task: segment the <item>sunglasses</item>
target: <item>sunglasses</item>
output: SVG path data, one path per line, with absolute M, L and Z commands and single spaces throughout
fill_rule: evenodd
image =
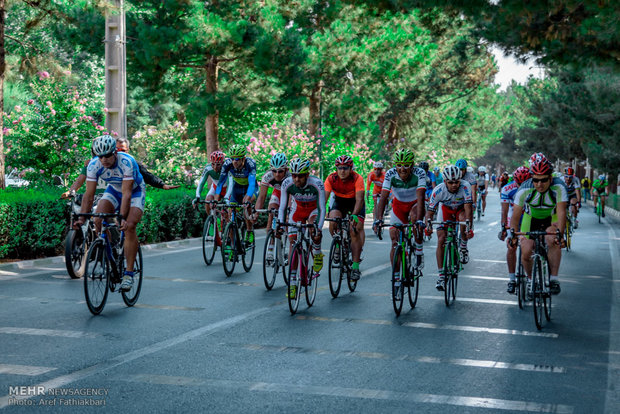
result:
M 547 178 L 536 179 L 538 178 L 532 178 L 532 182 L 535 183 L 545 183 L 549 181 L 549 177 L 545 177 Z
M 450 181 L 446 181 L 444 182 L 448 185 L 453 185 L 458 184 L 461 182 L 458 180 L 448 180 Z
M 394 165 L 396 166 L 394 167 L 399 168 L 407 168 L 411 167 L 411 164 L 407 164 L 399 163 Z
M 102 155 L 98 156 L 99 159 L 108 158 L 112 157 L 114 154 L 114 152 L 104 155 Z
M 350 167 L 348 166 L 338 166 L 337 168 L 338 170 L 342 170 L 345 171 L 350 169 Z
M 301 177 L 306 176 L 309 174 L 307 173 L 301 174 L 297 174 L 293 173 L 290 175 L 294 178 L 298 178 Z
M 231 158 L 232 161 L 240 161 L 244 159 L 244 157 L 239 157 L 235 158 Z
M 277 174 L 275 173 L 281 174 L 286 172 L 286 169 L 271 169 L 272 173 Z

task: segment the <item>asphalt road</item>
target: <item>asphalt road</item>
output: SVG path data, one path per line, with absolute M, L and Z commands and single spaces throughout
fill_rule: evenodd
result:
M 145 282 L 137 306 L 128 309 L 117 293 L 111 294 L 101 316 L 92 316 L 85 305 L 82 280 L 69 280 L 63 263 L 0 267 L 0 409 L 9 412 L 229 412 L 369 412 L 376 413 L 413 412 L 446 413 L 509 412 L 620 413 L 620 274 L 619 253 L 620 227 L 609 218 L 599 225 L 590 209 L 583 209 L 571 253 L 564 252 L 560 273 L 562 293 L 554 298 L 552 320 L 540 332 L 535 328 L 531 306 L 520 311 L 515 297 L 506 293 L 505 247 L 496 237 L 499 227 L 499 198 L 495 190 L 490 194 L 487 214 L 476 226 L 476 236 L 470 243 L 470 261 L 460 277 L 456 302 L 450 309 L 445 306 L 442 293 L 436 291 L 435 238 L 425 245 L 426 261 L 417 308 L 410 311 L 406 302 L 400 318 L 393 314 L 390 295 L 389 243 L 378 239 L 368 230 L 362 266 L 363 275 L 354 294 L 344 290 L 336 300 L 329 295 L 326 268 L 319 279 L 320 287 L 314 306 L 308 309 L 303 301 L 296 316 L 290 316 L 281 277 L 271 292 L 263 287 L 261 263 L 264 232 L 257 231 L 257 255 L 251 273 L 245 273 L 239 265 L 231 278 L 225 277 L 218 254 L 212 266 L 204 266 L 199 239 L 144 249 Z M 328 250 L 330 239 L 326 230 L 322 250 Z

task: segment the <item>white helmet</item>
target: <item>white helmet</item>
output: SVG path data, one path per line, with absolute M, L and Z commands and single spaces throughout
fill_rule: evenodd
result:
M 96 156 L 103 156 L 108 155 L 112 153 L 116 150 L 116 140 L 112 136 L 108 135 L 103 135 L 93 140 L 92 147 L 93 154 Z
M 473 167 L 469 166 L 467 168 L 467 172 L 471 173 L 475 172 L 474 171 Z
M 446 181 L 450 181 L 459 180 L 461 175 L 461 171 L 460 170 L 457 166 L 453 165 L 449 165 L 444 168 L 442 175 L 444 180 Z
M 478 172 L 483 173 L 487 172 L 486 171 L 486 167 L 482 166 L 479 166 L 478 168 Z
M 604 174 L 600 174 L 602 175 L 599 175 L 598 179 L 602 181 L 603 181 L 607 178 L 606 177 Z
M 378 161 L 374 162 L 374 168 L 380 169 L 384 168 L 384 166 L 382 162 L 381 161 Z

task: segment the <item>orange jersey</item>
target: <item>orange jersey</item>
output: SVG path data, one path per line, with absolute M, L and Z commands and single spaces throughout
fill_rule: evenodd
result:
M 380 193 L 382 189 L 382 185 L 385 177 L 385 173 L 383 172 L 379 175 L 375 174 L 374 170 L 368 175 L 367 182 L 367 191 L 371 190 L 370 189 L 371 183 L 374 183 L 373 195 L 376 194 Z
M 325 181 L 325 192 L 333 192 L 337 197 L 344 198 L 355 198 L 356 193 L 360 191 L 364 192 L 364 185 L 362 176 L 356 172 L 353 171 L 347 180 L 344 181 L 339 178 L 337 172 L 330 174 Z

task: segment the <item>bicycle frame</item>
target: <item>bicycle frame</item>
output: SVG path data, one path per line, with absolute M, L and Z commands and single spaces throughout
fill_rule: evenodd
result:
M 357 232 L 356 228 L 351 226 L 351 220 L 349 215 L 344 217 L 328 218 L 324 220 L 336 223 L 336 231 L 333 237 L 328 266 L 329 266 L 329 280 L 330 292 L 333 298 L 338 297 L 344 276 L 346 273 L 347 283 L 350 291 L 352 292 L 356 289 L 357 281 L 351 278 L 352 270 L 351 238 L 350 231 Z M 335 266 L 333 256 L 336 253 L 335 249 L 338 249 L 339 262 Z M 332 269 L 337 269 L 337 275 L 332 275 Z

